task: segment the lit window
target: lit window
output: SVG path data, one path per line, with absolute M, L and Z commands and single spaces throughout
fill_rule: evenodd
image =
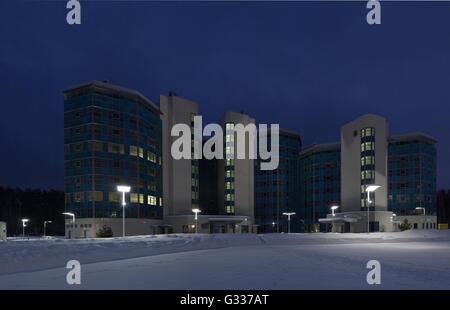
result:
M 97 201 L 103 201 L 103 192 L 99 191 L 93 191 L 95 192 L 90 191 L 89 193 L 88 191 L 88 201 L 92 201 L 92 197 L 94 197 L 94 200 Z
M 137 146 L 130 145 L 130 155 L 133 156 L 137 156 Z
M 131 193 L 130 196 L 130 202 L 133 203 L 138 203 L 138 194 L 136 193 Z
M 108 152 L 118 154 L 124 154 L 124 146 L 125 145 L 121 144 L 108 143 Z
M 151 205 L 156 205 L 156 197 L 152 195 L 148 195 L 148 204 Z
M 109 192 L 109 201 L 115 202 L 119 202 L 120 200 L 120 193 L 114 192 Z
M 234 123 L 226 123 L 226 130 L 234 130 Z

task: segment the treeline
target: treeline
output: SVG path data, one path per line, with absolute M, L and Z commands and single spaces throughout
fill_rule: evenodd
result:
M 52 224 L 47 224 L 46 235 L 64 235 L 64 215 L 61 214 L 64 212 L 64 192 L 53 190 L 48 191 L 37 189 L 29 189 L 23 190 L 18 188 L 14 189 L 0 187 L 0 221 L 7 222 L 7 230 L 8 236 L 22 235 L 22 224 L 21 219 L 26 218 L 30 220 L 27 224 L 25 234 L 30 235 L 43 235 L 44 229 L 44 221 L 52 221 Z
M 446 223 L 450 224 L 450 190 L 439 190 L 437 194 L 436 200 L 437 206 L 436 204 L 437 210 L 437 222 L 442 224 Z

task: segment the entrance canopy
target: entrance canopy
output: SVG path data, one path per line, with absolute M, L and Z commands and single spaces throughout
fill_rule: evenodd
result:
M 208 218 L 208 221 L 211 222 L 220 222 L 235 223 L 239 223 L 244 221 L 248 218 L 244 217 L 243 217 L 225 216 L 223 217 L 212 217 Z
M 319 222 L 324 223 L 341 222 L 345 222 L 352 223 L 357 222 L 357 219 L 349 217 L 333 217 L 331 218 L 323 218 L 318 220 Z

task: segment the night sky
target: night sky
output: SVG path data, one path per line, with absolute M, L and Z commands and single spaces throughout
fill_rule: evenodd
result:
M 181 96 L 197 102 L 205 123 L 218 121 L 225 110 L 245 111 L 261 123 L 276 123 L 299 132 L 304 145 L 339 141 L 341 125 L 365 113 L 381 114 L 389 121 L 391 134 L 420 131 L 438 139 L 438 188 L 450 188 L 450 143 L 449 138 L 450 124 L 450 3 L 382 2 L 382 25 L 370 26 L 365 22 L 366 2 L 282 2 L 170 2 L 82 1 L 82 25 L 66 24 L 66 1 L 28 1 L 0 0 L 0 182 L 1 186 L 64 189 L 63 150 L 63 90 L 81 82 L 107 79 L 112 83 L 138 90 L 155 103 L 161 93 L 166 94 L 171 90 Z

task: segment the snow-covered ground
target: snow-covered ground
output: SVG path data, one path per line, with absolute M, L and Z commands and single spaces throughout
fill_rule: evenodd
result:
M 60 238 L 32 239 L 11 238 L 6 242 L 0 242 L 0 289 L 450 289 L 450 230 L 435 231 L 408 231 L 399 233 L 343 234 L 269 234 L 265 235 L 245 234 L 226 235 L 186 234 L 158 235 L 105 239 L 88 239 L 68 240 Z M 70 260 L 78 260 L 81 264 L 81 285 L 67 285 L 65 264 Z M 381 285 L 368 285 L 366 281 L 367 270 L 366 265 L 369 260 L 378 260 L 381 264 Z

